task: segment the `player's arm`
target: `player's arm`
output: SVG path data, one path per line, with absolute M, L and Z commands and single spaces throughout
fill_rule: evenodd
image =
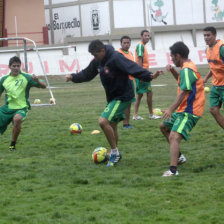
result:
M 92 60 L 88 66 L 80 72 L 78 73 L 74 73 L 66 75 L 66 82 L 72 81 L 73 82 L 77 83 L 86 82 L 91 80 L 99 73 L 97 69 L 97 64 L 96 60 Z
M 166 69 L 167 71 L 172 73 L 173 77 L 177 80 L 178 80 L 179 73 L 176 71 L 172 65 L 168 64 L 166 67 Z
M 153 74 L 153 73 L 143 68 L 136 63 L 124 57 L 119 56 L 115 58 L 114 65 L 115 66 L 124 73 L 129 74 L 136 78 L 145 82 L 152 81 L 150 80 L 157 78 L 160 74 L 164 73 L 161 71 L 157 71 L 157 72 Z
M 44 89 L 45 87 L 46 89 L 46 84 L 42 81 L 34 74 L 32 74 L 32 79 L 36 82 L 37 82 L 39 87 Z
M 143 57 L 142 56 L 138 56 L 137 61 L 136 63 L 140 66 L 142 67 L 143 65 Z
M 186 95 L 187 95 L 189 91 L 185 90 L 180 90 L 180 92 L 174 102 L 169 108 L 168 110 L 165 110 L 163 117 L 164 121 L 166 119 L 170 119 L 172 115 L 173 112 L 179 107 L 181 103 L 184 99 Z
M 211 76 L 212 78 L 212 73 L 211 69 L 205 77 L 204 76 L 203 82 L 206 83 Z

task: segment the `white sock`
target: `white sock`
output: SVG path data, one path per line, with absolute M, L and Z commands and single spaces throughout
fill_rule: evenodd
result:
M 118 148 L 114 148 L 116 149 L 111 149 L 111 154 L 115 154 L 118 155 L 119 153 Z

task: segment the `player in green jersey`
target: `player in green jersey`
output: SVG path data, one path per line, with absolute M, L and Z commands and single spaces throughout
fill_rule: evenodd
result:
M 13 124 L 12 136 L 12 140 L 8 150 L 12 151 L 16 149 L 16 142 L 20 133 L 21 129 L 22 122 L 26 117 L 27 113 L 30 108 L 30 104 L 28 100 L 29 96 L 29 92 L 31 87 L 46 88 L 46 84 L 40 81 L 36 75 L 32 75 L 25 73 L 20 70 L 21 66 L 21 60 L 16 55 L 9 60 L 10 73 L 4 76 L 0 80 L 0 96 L 5 90 L 5 104 L 0 109 L 0 133 L 3 134 L 6 130 L 8 125 L 12 122 Z

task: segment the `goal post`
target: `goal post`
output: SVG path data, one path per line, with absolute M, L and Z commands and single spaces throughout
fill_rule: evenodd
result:
M 50 95 L 53 100 L 52 103 L 44 104 L 32 104 L 32 106 L 37 106 L 52 105 L 56 105 L 56 103 L 55 99 L 53 95 L 52 88 L 51 90 L 50 84 L 45 71 L 43 63 L 40 56 L 39 51 L 36 45 L 35 41 L 32 40 L 28 38 L 22 37 L 12 37 L 8 38 L 0 38 L 0 41 L 20 40 L 23 41 L 24 60 L 25 70 L 27 72 L 28 72 L 28 68 L 27 51 L 27 41 L 31 42 L 32 43 L 34 47 L 33 49 L 36 53 L 37 54 L 40 65 L 45 78 Z

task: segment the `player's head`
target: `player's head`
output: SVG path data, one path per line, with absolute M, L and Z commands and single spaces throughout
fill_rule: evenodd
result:
M 147 30 L 142 30 L 141 33 L 141 39 L 144 44 L 148 43 L 150 39 L 150 32 Z
M 181 42 L 177 42 L 173 44 L 170 48 L 170 52 L 172 60 L 177 67 L 181 67 L 183 63 L 184 60 L 188 59 L 189 51 L 189 49 L 183 42 L 179 41 Z
M 204 29 L 204 39 L 207 45 L 209 46 L 213 46 L 216 42 L 216 38 L 217 32 L 215 27 L 209 26 L 205 28 Z
M 15 56 L 11 58 L 10 58 L 9 62 L 9 66 L 10 66 L 15 62 L 21 64 L 21 61 L 19 57 Z
M 10 75 L 11 74 L 13 76 L 15 76 L 19 74 L 21 65 L 21 61 L 19 57 L 15 56 L 11 58 L 10 57 L 9 63 L 9 67 L 11 71 Z
M 128 51 L 131 45 L 131 38 L 128 36 L 122 36 L 120 40 L 121 45 L 121 49 L 124 51 Z
M 94 57 L 96 60 L 101 61 L 102 61 L 105 56 L 106 52 L 105 45 L 99 40 L 95 40 L 91 41 L 89 45 L 88 50 Z

